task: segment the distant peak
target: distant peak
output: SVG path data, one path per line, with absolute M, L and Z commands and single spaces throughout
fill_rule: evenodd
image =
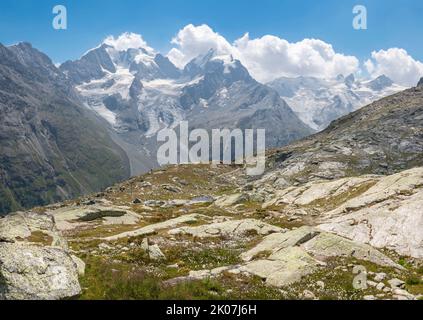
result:
M 345 81 L 351 82 L 355 82 L 355 78 L 354 74 L 352 74 L 348 75 L 345 79 Z
M 419 81 L 417 85 L 419 87 L 423 87 L 423 76 Z
M 385 81 L 392 81 L 390 78 L 383 74 L 384 75 L 381 75 L 374 80 Z
M 354 74 L 351 74 L 347 76 L 344 81 L 345 81 L 345 84 L 349 87 L 350 87 L 354 84 L 356 80 Z
M 385 75 L 380 75 L 380 76 L 373 80 L 369 82 L 369 86 L 374 90 L 382 90 L 385 88 L 392 86 L 394 83 L 390 78 Z
M 337 82 L 338 81 L 344 81 L 345 79 L 344 75 L 340 74 L 336 77 Z

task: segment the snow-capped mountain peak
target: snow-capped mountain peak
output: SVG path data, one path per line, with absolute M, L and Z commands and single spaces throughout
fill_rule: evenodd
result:
M 322 130 L 328 126 L 332 121 L 338 118 L 384 97 L 406 89 L 405 87 L 396 84 L 386 76 L 382 75 L 375 79 L 366 80 L 358 79 L 352 74 L 346 77 L 340 75 L 333 79 L 322 79 L 310 77 L 286 78 L 282 78 L 272 81 L 268 85 L 278 91 L 282 98 L 284 98 L 300 118 L 304 122 L 316 130 Z

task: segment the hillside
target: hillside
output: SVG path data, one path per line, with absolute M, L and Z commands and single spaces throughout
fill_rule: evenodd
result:
M 123 150 L 112 141 L 101 119 L 84 107 L 65 76 L 55 67 L 49 58 L 26 43 L 8 47 L 0 46 L 0 215 L 16 210 L 60 201 L 98 190 L 129 177 L 129 167 L 128 160 Z

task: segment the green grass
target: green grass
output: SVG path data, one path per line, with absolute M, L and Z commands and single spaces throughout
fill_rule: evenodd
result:
M 266 299 L 284 299 L 284 295 L 278 290 L 267 286 L 258 278 L 237 278 L 232 275 L 224 275 L 216 279 L 207 279 L 199 281 L 191 281 L 180 283 L 174 286 L 164 285 L 161 277 L 152 273 L 148 272 L 141 268 L 131 266 L 127 264 L 113 263 L 99 257 L 87 259 L 86 275 L 80 280 L 83 292 L 79 299 L 84 300 L 215 300 L 226 299 L 230 300 L 241 299 L 246 300 L 257 299 L 261 300 Z

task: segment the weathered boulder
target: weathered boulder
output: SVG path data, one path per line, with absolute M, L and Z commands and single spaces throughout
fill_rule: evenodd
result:
M 0 299 L 61 299 L 73 297 L 81 293 L 81 289 L 78 280 L 78 276 L 84 273 L 85 266 L 84 262 L 76 257 L 69 256 L 67 243 L 57 230 L 53 217 L 49 215 L 26 212 L 19 212 L 0 219 Z
M 164 260 L 167 258 L 166 257 L 160 249 L 158 245 L 156 244 L 150 244 L 148 239 L 146 238 L 142 241 L 141 248 L 144 250 L 148 253 L 150 259 L 158 261 L 159 260 Z
M 45 237 L 44 244 L 54 246 L 61 247 L 67 250 L 67 243 L 60 235 L 56 227 L 55 220 L 51 215 L 41 214 L 30 212 L 17 212 L 0 219 L 0 241 L 7 242 L 25 241 L 30 242 L 36 241 L 34 235 L 42 235 Z
M 77 266 L 69 254 L 59 248 L 43 247 L 21 243 L 0 243 L 0 299 L 15 300 L 52 300 L 68 298 L 76 296 L 82 292 L 78 281 L 78 271 Z

